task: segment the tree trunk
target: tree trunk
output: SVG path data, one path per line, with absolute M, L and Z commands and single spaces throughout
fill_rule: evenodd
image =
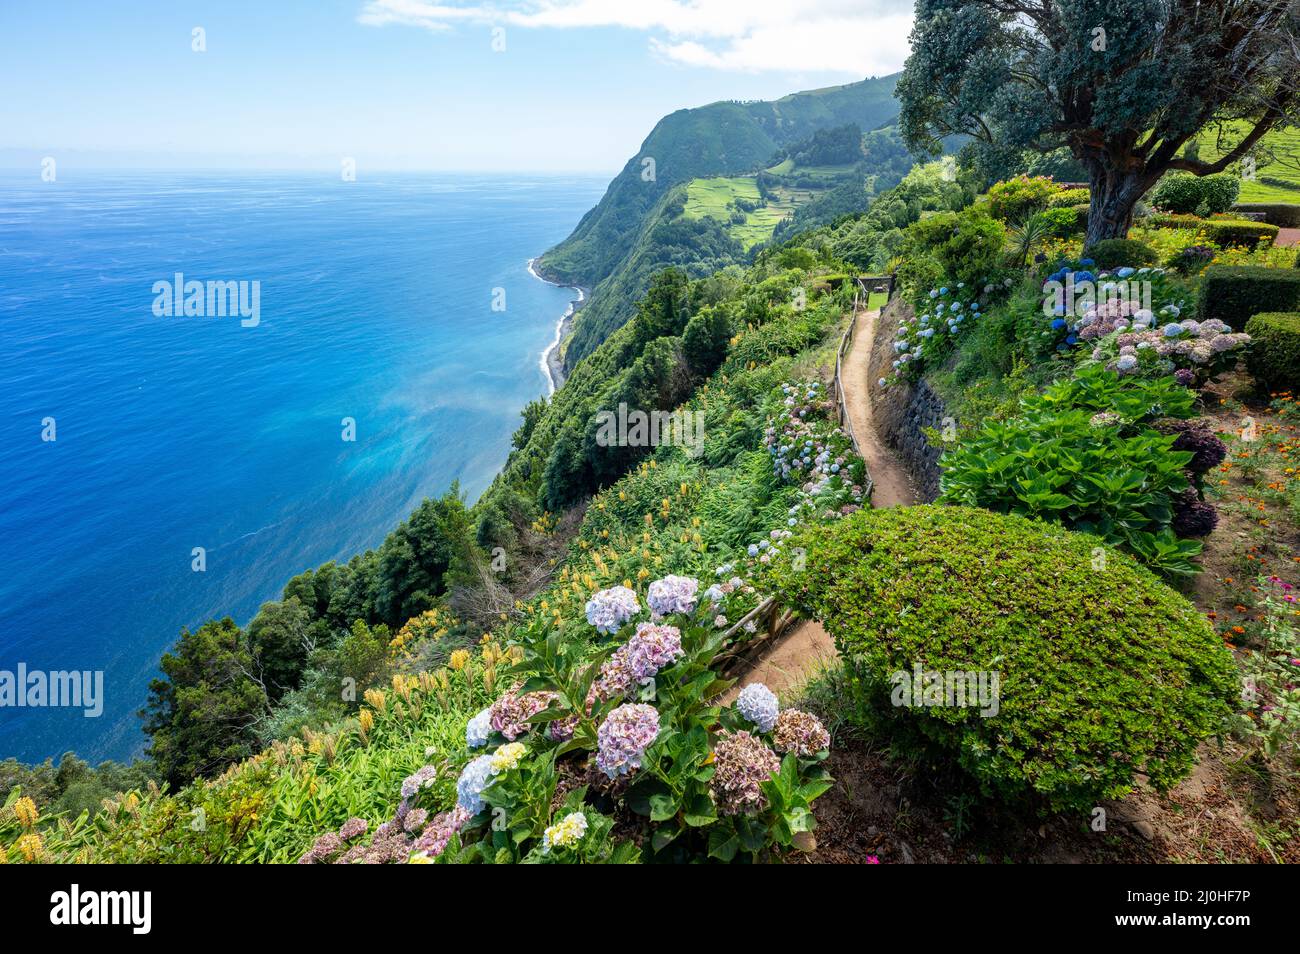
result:
M 1149 186 L 1146 176 L 1139 172 L 1091 169 L 1090 174 L 1090 202 L 1085 245 L 1090 246 L 1101 240 L 1126 237 L 1132 224 L 1135 206 Z
M 1099 144 L 1088 143 L 1074 149 L 1076 156 L 1088 171 L 1090 183 L 1090 202 L 1085 247 L 1106 239 L 1125 238 L 1132 224 L 1135 206 L 1148 189 L 1159 179 L 1161 170 L 1153 170 L 1140 160 L 1125 153 L 1114 153 Z

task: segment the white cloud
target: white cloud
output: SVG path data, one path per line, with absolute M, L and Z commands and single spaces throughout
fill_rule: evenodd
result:
M 358 16 L 360 23 L 377 26 L 398 24 L 445 32 L 458 24 L 502 24 L 528 29 L 623 28 L 647 33 L 650 49 L 664 60 L 684 65 L 734 71 L 826 72 L 857 76 L 888 73 L 900 69 L 908 52 L 907 37 L 913 21 L 911 0 L 693 0 L 519 0 L 515 2 L 450 4 L 407 0 L 368 0 Z

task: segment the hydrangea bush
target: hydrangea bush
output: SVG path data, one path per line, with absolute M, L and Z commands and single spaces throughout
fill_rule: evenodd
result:
M 501 718 L 474 716 L 466 730 L 466 742 L 491 751 L 468 759 L 459 773 L 456 804 L 424 820 L 410 845 L 414 860 L 516 862 L 675 860 L 755 858 L 807 846 L 815 824 L 811 804 L 831 785 L 823 766 L 831 740 L 816 717 L 798 710 L 782 710 L 775 695 L 760 683 L 745 687 L 732 707 L 719 703 L 729 684 L 713 670 L 724 636 L 712 621 L 721 585 L 702 590 L 693 578 L 669 576 L 649 584 L 649 619 L 626 618 L 612 643 L 575 639 L 540 619 L 524 635 L 522 660 L 509 672 L 515 683 L 485 712 L 503 714 Z M 625 598 L 606 589 L 593 595 L 592 604 L 630 606 Z M 402 792 L 414 800 L 424 788 L 415 778 Z
M 831 517 L 852 512 L 867 503 L 865 464 L 854 452 L 850 441 L 838 424 L 836 404 L 820 382 L 789 382 L 781 386 L 779 401 L 769 411 L 764 443 L 772 462 L 773 475 L 784 483 L 798 485 L 798 499 L 790 506 L 786 528 L 775 528 L 766 540 L 761 539 L 749 547 L 749 557 L 761 559 L 769 548 L 779 544 L 780 530 L 795 526 L 805 516 Z
M 1220 320 L 1197 321 L 1183 314 L 1188 307 L 1177 279 L 1161 268 L 1123 266 L 1112 270 L 1095 270 L 1093 261 L 1085 258 L 1076 265 L 1063 264 L 1045 278 L 1043 286 L 1045 313 L 1040 337 L 1058 353 L 1075 352 L 1081 361 L 1102 364 L 1117 374 L 1155 376 L 1176 374 L 1180 383 L 1197 388 L 1237 363 L 1250 339 L 1248 335 L 1235 333 Z

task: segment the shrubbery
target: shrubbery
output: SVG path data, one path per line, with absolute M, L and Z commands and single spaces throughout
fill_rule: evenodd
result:
M 1088 206 L 1090 201 L 1090 190 L 1086 188 L 1061 189 L 1048 197 L 1047 208 L 1068 207 L 1074 207 L 1079 205 Z
M 1300 227 L 1300 204 L 1290 203 L 1239 203 L 1233 206 L 1233 211 L 1244 213 L 1264 213 L 1266 223 L 1281 227 Z
M 1210 241 L 1224 248 L 1239 246 L 1252 249 L 1262 244 L 1270 244 L 1275 241 L 1279 231 L 1278 226 L 1246 220 L 1223 220 L 1207 220 L 1202 226 L 1206 236 Z
M 1262 387 L 1270 391 L 1300 389 L 1300 312 L 1262 312 L 1251 317 L 1246 326 L 1247 332 L 1252 338 L 1252 345 L 1247 357 L 1248 368 Z
M 1021 222 L 1048 206 L 1049 200 L 1053 195 L 1062 191 L 1049 177 L 1033 177 L 1022 175 L 993 185 L 988 190 L 985 210 L 994 218 L 1013 223 Z
M 1177 538 L 1172 529 L 1174 497 L 1189 486 L 1184 470 L 1193 455 L 1172 450 L 1173 438 L 1148 426 L 1158 418 L 1188 416 L 1193 394 L 1167 377 L 1151 380 L 1118 377 L 1101 366 L 1082 367 L 1077 376 L 1024 401 L 1020 415 L 1005 421 L 989 421 L 942 458 L 941 501 L 1048 519 L 1097 536 L 1134 554 L 1150 566 L 1172 576 L 1195 573 L 1191 558 L 1201 550 L 1200 544 Z
M 1134 267 L 1152 266 L 1158 262 L 1158 256 L 1154 249 L 1140 241 L 1129 239 L 1106 239 L 1093 244 L 1085 250 L 1085 255 L 1092 260 L 1099 269 L 1112 269 L 1125 266 Z
M 1202 276 L 1199 292 L 1197 312 L 1201 320 L 1217 318 L 1235 329 L 1242 329 L 1253 315 L 1263 312 L 1286 312 L 1300 309 L 1300 270 L 1277 269 L 1253 266 L 1210 266 Z
M 1191 213 L 1206 215 L 1225 212 L 1231 208 L 1240 191 L 1240 178 L 1228 173 L 1200 176 L 1185 172 L 1173 172 L 1164 176 L 1150 195 L 1152 204 L 1162 209 L 1177 213 Z
M 964 507 L 919 506 L 862 512 L 796 541 L 807 550 L 806 570 L 784 570 L 778 579 L 782 598 L 824 621 L 840 649 L 866 682 L 880 714 L 896 728 L 895 741 L 912 740 L 942 758 L 954 759 L 990 792 L 1005 796 L 1038 795 L 1048 807 L 1088 811 L 1102 798 L 1121 797 L 1134 788 L 1139 772 L 1163 790 L 1189 772 L 1198 744 L 1221 727 L 1236 687 L 1232 657 L 1196 608 L 1140 567 L 1091 538 L 1036 521 Z M 918 666 L 925 672 L 998 672 L 997 714 L 982 719 L 979 708 L 942 706 L 891 707 L 894 673 L 913 674 Z
M 909 291 L 919 291 L 930 286 L 940 276 L 974 287 L 981 285 L 1000 268 L 1007 233 L 1002 224 L 977 207 L 959 213 L 940 213 L 921 220 L 908 228 L 901 256 L 908 267 L 900 268 L 899 277 Z M 920 264 L 927 260 L 935 265 L 928 273 Z

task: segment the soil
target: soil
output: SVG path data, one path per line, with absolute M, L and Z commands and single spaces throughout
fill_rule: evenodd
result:
M 909 475 L 879 436 L 872 408 L 869 365 L 874 347 L 876 326 L 881 314 L 879 309 L 860 314 L 855 335 L 843 362 L 841 376 L 846 404 L 853 432 L 874 484 L 871 503 L 875 508 L 914 504 L 919 500 Z
M 871 501 L 873 508 L 915 504 L 918 499 L 909 476 L 880 438 L 875 427 L 868 384 L 868 365 L 873 350 L 875 329 L 880 313 L 879 309 L 859 314 L 854 338 L 844 359 L 841 372 L 845 401 L 852 429 L 874 484 Z M 833 640 L 817 620 L 807 620 L 799 623 L 762 653 L 723 697 L 724 704 L 729 704 L 744 686 L 754 682 L 762 682 L 779 695 L 794 693 L 812 677 L 838 657 Z

